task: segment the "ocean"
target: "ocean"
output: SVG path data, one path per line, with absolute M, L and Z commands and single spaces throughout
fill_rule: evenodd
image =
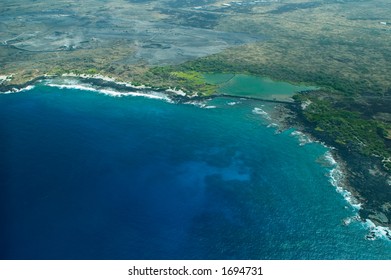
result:
M 391 259 L 391 242 L 379 234 L 375 240 L 366 240 L 371 225 L 357 220 L 357 209 L 336 188 L 336 178 L 331 178 L 338 167 L 331 157 L 329 149 L 320 144 L 309 141 L 294 129 L 278 131 L 268 113 L 272 106 L 258 101 L 230 98 L 215 98 L 208 101 L 183 104 L 176 104 L 160 94 L 142 94 L 132 93 L 120 96 L 114 92 L 85 89 L 54 87 L 40 83 L 32 89 L 10 94 L 0 94 L 0 203 L 1 207 L 0 259 L 309 259 Z

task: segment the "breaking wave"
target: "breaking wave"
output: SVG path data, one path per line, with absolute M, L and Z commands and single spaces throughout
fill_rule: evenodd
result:
M 53 83 L 49 80 L 45 85 L 62 89 L 73 89 L 78 90 L 95 92 L 103 94 L 114 97 L 132 96 L 139 97 L 143 97 L 153 99 L 157 99 L 164 100 L 168 102 L 172 102 L 172 100 L 166 95 L 162 93 L 151 91 L 145 91 L 147 92 L 141 91 L 137 91 L 123 92 L 117 91 L 113 89 L 104 89 L 96 88 L 91 85 L 81 84 L 81 83 L 59 84 Z
M 256 107 L 252 110 L 252 113 L 260 115 L 264 117 L 265 119 L 270 120 L 271 120 L 271 118 L 267 112 L 260 108 Z
M 28 91 L 34 89 L 35 87 L 34 85 L 30 85 L 20 89 L 14 88 L 8 91 L 4 92 L 0 92 L 2 94 L 7 94 L 18 93 Z
M 297 138 L 299 141 L 299 145 L 301 146 L 311 143 L 315 142 L 309 137 L 309 136 L 302 132 L 295 130 L 290 135 Z
M 364 224 L 364 225 L 369 231 L 369 233 L 364 237 L 368 240 L 372 240 L 381 239 L 391 240 L 391 231 L 389 228 L 380 226 L 376 226 L 371 220 L 367 219 Z

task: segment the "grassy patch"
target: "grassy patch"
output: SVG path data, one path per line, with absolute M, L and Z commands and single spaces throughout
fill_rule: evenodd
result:
M 179 88 L 183 90 L 188 93 L 197 93 L 203 95 L 210 95 L 216 92 L 218 86 L 207 83 L 204 78 L 201 72 L 194 71 L 183 69 L 177 66 L 166 66 L 162 67 L 155 67 L 146 72 L 142 78 L 143 81 L 149 81 L 153 85 L 165 88 Z

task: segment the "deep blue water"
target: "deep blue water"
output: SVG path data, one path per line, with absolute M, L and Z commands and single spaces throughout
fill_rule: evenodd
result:
M 263 104 L 244 100 L 233 106 L 228 105 L 229 99 L 218 99 L 211 101 L 217 108 L 207 109 L 187 104 L 172 104 L 165 101 L 132 96 L 116 98 L 93 92 L 53 88 L 41 85 L 30 91 L 0 96 L 0 202 L 1 208 L 0 259 L 391 259 L 391 242 L 381 239 L 369 241 L 364 238 L 368 231 L 363 223 L 356 222 L 344 227 L 341 222 L 344 218 L 356 215 L 355 211 L 332 186 L 327 175 L 331 167 L 320 164 L 327 148 L 315 143 L 300 146 L 298 139 L 292 136 L 290 130 L 276 135 L 275 128 L 267 127 L 262 115 L 254 114 L 253 109 Z

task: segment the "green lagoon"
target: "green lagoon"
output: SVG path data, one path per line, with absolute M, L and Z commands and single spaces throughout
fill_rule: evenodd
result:
M 218 93 L 231 95 L 257 97 L 266 99 L 287 100 L 291 98 L 295 93 L 300 91 L 317 89 L 316 87 L 312 86 L 294 85 L 286 82 L 274 81 L 265 77 L 259 77 L 242 74 L 231 74 L 219 73 L 217 74 L 204 74 L 204 78 L 207 83 L 218 85 Z

